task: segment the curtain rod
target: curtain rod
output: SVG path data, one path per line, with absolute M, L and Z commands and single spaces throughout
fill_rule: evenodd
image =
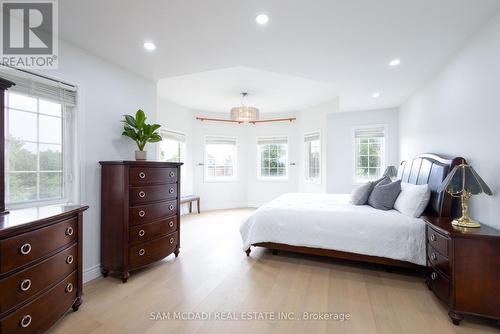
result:
M 66 85 L 72 87 L 76 89 L 77 87 L 76 85 L 65 82 L 51 77 L 40 74 L 22 69 L 15 68 L 7 65 L 1 64 L 1 66 L 9 69 L 25 73 L 31 75 L 48 80 Z
M 269 119 L 263 120 L 249 121 L 247 122 L 235 120 L 223 119 L 214 118 L 196 117 L 197 120 L 204 121 L 226 122 L 231 123 L 239 123 L 237 124 L 249 123 L 254 125 L 258 123 L 280 122 L 287 121 L 291 122 L 296 120 L 296 117 L 288 118 Z

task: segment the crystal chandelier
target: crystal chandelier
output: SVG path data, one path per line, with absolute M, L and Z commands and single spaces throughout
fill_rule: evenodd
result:
M 258 108 L 246 106 L 244 103 L 244 98 L 249 94 L 245 92 L 242 92 L 241 106 L 231 108 L 230 112 L 231 118 L 231 120 L 246 122 L 255 121 L 259 119 L 259 110 Z

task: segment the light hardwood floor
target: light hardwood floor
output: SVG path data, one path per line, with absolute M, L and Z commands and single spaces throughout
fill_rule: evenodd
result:
M 452 325 L 444 308 L 427 289 L 421 276 L 416 274 L 397 272 L 389 273 L 381 267 L 337 260 L 281 252 L 276 256 L 264 249 L 253 249 L 250 257 L 246 257 L 241 246 L 239 231 L 240 221 L 254 210 L 248 209 L 206 212 L 200 215 L 194 214 L 182 217 L 181 252 L 179 258 L 169 257 L 158 264 L 134 273 L 126 284 L 114 277 L 96 279 L 84 286 L 84 302 L 77 313 L 70 312 L 52 331 L 56 333 L 282 333 L 441 333 L 499 333 L 493 322 L 468 318 L 458 327 Z M 150 312 L 174 312 L 180 311 L 207 312 L 266 312 L 292 312 L 299 317 L 304 311 L 315 312 L 348 312 L 352 318 L 347 321 L 295 321 L 291 320 L 271 321 L 210 321 L 150 320 Z

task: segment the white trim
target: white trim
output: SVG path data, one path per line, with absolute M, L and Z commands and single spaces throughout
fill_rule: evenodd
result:
M 323 140 L 321 129 L 317 129 L 317 130 L 305 132 L 303 134 L 302 139 L 304 151 L 303 157 L 304 161 L 304 179 L 305 183 L 312 184 L 322 184 L 322 174 L 323 176 L 322 170 L 322 166 Z M 316 132 L 319 136 L 319 140 L 320 144 L 319 151 L 320 152 L 319 159 L 319 174 L 318 178 L 314 179 L 308 178 L 308 167 L 309 157 L 306 153 L 305 148 L 305 146 L 307 142 L 304 141 L 305 137 L 312 134 L 316 134 Z
M 239 142 L 237 136 L 217 135 L 207 134 L 204 136 L 203 149 L 204 162 L 203 167 L 203 183 L 216 183 L 237 182 L 238 180 L 238 150 Z M 216 137 L 221 138 L 234 139 L 235 145 L 235 153 L 233 165 L 233 176 L 229 177 L 217 177 L 211 178 L 207 177 L 207 152 L 206 148 L 207 144 L 207 137 Z
M 256 137 L 256 144 L 257 148 L 256 150 L 257 154 L 257 158 L 256 173 L 257 180 L 263 181 L 274 182 L 287 182 L 289 179 L 290 168 L 289 167 L 290 163 L 289 162 L 289 155 L 290 151 L 289 149 L 290 139 L 288 135 L 275 135 L 267 136 L 263 135 Z M 282 177 L 268 176 L 262 176 L 260 172 L 261 170 L 261 153 L 259 149 L 259 139 L 263 138 L 269 139 L 276 138 L 286 138 L 287 143 L 286 144 L 286 150 L 285 173 L 286 175 Z
M 384 140 L 383 149 L 380 168 L 382 174 L 388 164 L 387 159 L 388 154 L 387 153 L 389 146 L 389 128 L 388 124 L 381 124 L 369 124 L 357 125 L 353 126 L 351 134 L 352 138 L 352 154 L 353 168 L 352 173 L 353 181 L 353 185 L 359 185 L 365 182 L 371 181 L 369 179 L 365 180 L 361 180 L 357 179 L 356 172 L 357 167 L 356 162 L 356 153 L 357 155 L 356 146 L 356 137 L 355 135 L 356 129 L 370 128 L 377 127 L 382 127 L 384 130 Z
M 102 276 L 101 269 L 101 265 L 99 264 L 96 265 L 91 267 L 83 270 L 83 283 L 87 283 Z

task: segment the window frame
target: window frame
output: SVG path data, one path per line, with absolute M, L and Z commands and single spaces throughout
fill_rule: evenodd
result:
M 321 130 L 319 129 L 314 131 L 306 132 L 303 135 L 304 159 L 304 179 L 306 183 L 315 184 L 322 184 L 322 149 L 323 147 Z M 317 134 L 319 138 L 319 159 L 318 157 L 319 162 L 318 177 L 316 178 L 310 178 L 309 176 L 310 156 L 308 153 L 307 144 L 310 142 L 306 142 L 305 139 L 308 136 L 314 135 Z
M 168 132 L 184 136 L 184 142 L 178 141 L 179 143 L 183 143 L 184 145 L 184 151 L 182 152 L 182 150 L 179 145 L 179 161 L 174 161 L 176 162 L 180 162 L 185 163 L 186 158 L 187 154 L 187 145 L 186 140 L 187 142 L 187 137 L 185 133 L 184 132 L 170 129 L 160 129 L 160 134 L 163 138 L 165 132 Z M 169 162 L 166 160 L 162 160 L 161 157 L 161 142 L 159 143 L 158 152 L 158 160 L 160 161 L 164 161 Z M 184 156 L 181 156 L 181 152 L 182 153 L 184 153 Z
M 38 96 L 35 94 L 30 95 L 23 91 L 17 91 L 15 88 L 5 92 L 5 131 L 4 144 L 6 148 L 5 161 L 5 204 L 8 209 L 18 209 L 51 205 L 66 204 L 75 201 L 78 196 L 76 188 L 77 172 L 76 152 L 78 149 L 76 146 L 76 134 L 77 128 L 75 123 L 77 106 L 67 104 L 63 101 L 59 101 L 45 96 Z M 7 170 L 9 155 L 8 137 L 10 117 L 9 113 L 11 108 L 8 105 L 8 97 L 10 93 L 31 97 L 37 99 L 37 132 L 39 127 L 39 109 L 40 99 L 42 100 L 61 104 L 61 121 L 62 125 L 61 134 L 61 152 L 62 194 L 61 198 L 55 198 L 31 200 L 18 202 L 8 202 L 7 198 L 10 170 Z M 38 149 L 36 174 L 40 174 L 39 155 L 39 151 Z M 13 108 L 13 110 L 23 112 L 34 114 L 35 112 Z M 51 144 L 49 143 L 39 142 L 38 138 L 36 142 L 30 142 L 38 145 Z M 39 183 L 37 175 L 37 189 Z
M 381 162 L 380 167 L 381 173 L 378 179 L 382 176 L 388 163 L 387 160 L 387 155 L 389 140 L 389 133 L 387 124 L 370 124 L 368 125 L 357 125 L 352 128 L 352 140 L 353 162 L 353 168 L 352 172 L 353 178 L 353 185 L 359 185 L 371 181 L 375 180 L 377 179 L 359 179 L 356 172 L 357 168 L 357 160 L 358 154 L 356 138 L 356 130 L 361 129 L 379 128 L 383 128 L 384 137 L 384 142 L 382 146 L 382 153 L 380 159 Z
M 256 144 L 257 158 L 256 173 L 257 179 L 261 181 L 280 182 L 287 182 L 289 179 L 290 168 L 289 167 L 289 152 L 290 154 L 289 145 L 290 141 L 288 135 L 274 135 L 270 136 L 260 136 L 256 137 Z M 261 154 L 259 142 L 260 139 L 275 139 L 281 139 L 286 138 L 286 151 L 285 172 L 285 176 L 261 176 L 261 165 L 262 161 L 261 158 Z
M 237 136 L 217 135 L 204 135 L 204 147 L 203 145 L 204 152 L 204 158 L 203 171 L 204 183 L 215 183 L 238 182 L 238 147 L 239 145 Z M 235 144 L 234 152 L 233 171 L 233 175 L 230 177 L 212 177 L 214 178 L 209 177 L 207 172 L 208 168 L 207 160 L 207 138 L 211 137 L 234 140 Z

